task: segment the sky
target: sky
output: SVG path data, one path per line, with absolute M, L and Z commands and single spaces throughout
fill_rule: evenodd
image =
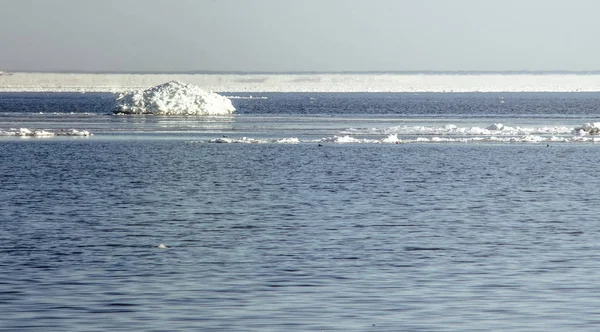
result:
M 600 70 L 600 21 L 596 18 L 600 10 L 600 1 L 591 0 L 52 0 L 0 0 L 0 71 L 103 71 L 120 72 L 241 71 L 245 72 L 360 71 L 514 71 L 564 70 L 571 71 Z

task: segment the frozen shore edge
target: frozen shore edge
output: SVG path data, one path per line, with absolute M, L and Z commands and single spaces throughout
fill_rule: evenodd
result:
M 422 74 L 246 74 L 113 74 L 23 73 L 17 72 L 10 75 L 0 75 L 0 92 L 102 92 L 117 93 L 148 88 L 165 82 L 177 80 L 198 86 L 208 91 L 219 92 L 250 92 L 254 93 L 279 92 L 407 92 L 412 93 L 427 92 L 600 92 L 600 74 Z

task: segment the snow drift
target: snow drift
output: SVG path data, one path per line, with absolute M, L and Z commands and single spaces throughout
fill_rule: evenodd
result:
M 172 81 L 144 90 L 136 91 L 120 94 L 116 101 L 116 106 L 115 113 L 120 114 L 141 114 L 164 115 L 183 115 L 206 116 L 229 115 L 236 110 L 229 99 L 216 93 L 206 91 L 194 85 L 187 84 L 177 81 Z

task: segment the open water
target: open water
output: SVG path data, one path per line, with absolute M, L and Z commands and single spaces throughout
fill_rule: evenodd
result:
M 520 134 L 511 133 L 512 141 L 494 141 L 486 131 L 437 132 L 451 123 L 459 128 L 484 128 L 494 122 L 521 128 L 530 136 L 538 128 L 573 127 L 598 120 L 599 93 L 558 94 L 265 94 L 252 99 L 233 99 L 240 115 L 225 118 L 129 117 L 109 115 L 113 96 L 102 94 L 0 94 L 0 131 L 18 128 L 57 130 L 71 128 L 90 130 L 94 137 L 0 137 L 0 331 L 507 331 L 596 331 L 600 325 L 600 199 L 598 195 L 600 146 L 563 129 L 534 135 L 542 139 L 519 139 Z M 210 140 L 242 137 L 257 144 L 213 144 Z M 387 144 L 380 141 L 393 132 L 406 144 Z M 440 137 L 483 139 L 443 141 L 430 140 L 439 133 Z M 332 138 L 347 135 L 357 139 L 346 144 Z M 299 143 L 289 144 L 282 138 L 299 138 Z

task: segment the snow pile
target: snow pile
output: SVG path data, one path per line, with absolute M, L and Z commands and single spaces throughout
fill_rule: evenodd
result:
M 202 115 L 206 116 L 229 115 L 235 111 L 230 99 L 215 93 L 206 91 L 196 86 L 175 81 L 172 81 L 144 90 L 135 91 L 119 95 L 116 101 L 116 108 L 115 113 L 120 114 L 142 114 L 165 115 Z
M 72 129 L 68 130 L 59 130 L 55 131 L 39 130 L 33 130 L 26 128 L 21 128 L 19 129 L 0 130 L 0 136 L 7 136 L 30 137 L 41 137 L 64 136 L 93 136 L 89 131 Z

